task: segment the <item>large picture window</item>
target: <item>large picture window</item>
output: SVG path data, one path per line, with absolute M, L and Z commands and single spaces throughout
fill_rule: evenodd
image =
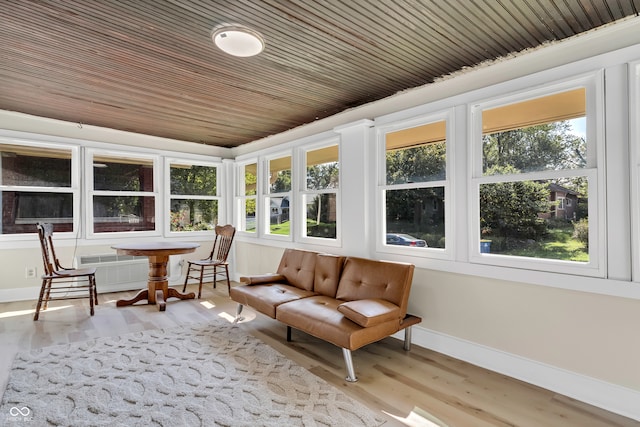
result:
M 306 175 L 302 197 L 302 201 L 306 214 L 303 230 L 303 237 L 337 239 L 338 198 L 339 184 L 339 148 L 337 144 L 304 151 Z
M 447 190 L 447 119 L 436 119 L 435 121 L 414 123 L 399 125 L 383 133 L 385 182 L 383 189 L 383 197 L 385 220 L 384 243 L 389 249 L 403 247 L 422 252 L 428 248 L 442 249 L 446 248 L 446 208 L 445 203 Z
M 170 194 L 169 203 L 170 207 L 169 216 L 169 232 L 188 232 L 213 230 L 218 222 L 220 198 L 218 192 L 218 167 L 213 165 L 194 164 L 190 162 L 170 161 L 169 166 L 169 180 Z
M 473 252 L 480 253 L 486 262 L 501 262 L 532 260 L 550 260 L 576 264 L 593 265 L 591 248 L 594 234 L 590 205 L 597 204 L 594 188 L 597 184 L 597 156 L 594 142 L 589 140 L 588 89 L 589 85 L 570 88 L 551 93 L 476 109 L 476 119 L 481 121 L 481 137 L 474 142 L 481 146 L 474 150 L 474 181 L 477 185 L 476 202 L 479 209 L 474 248 Z
M 91 204 L 91 220 L 93 233 L 155 231 L 156 207 L 155 162 L 153 157 L 131 157 L 127 155 L 120 156 L 108 153 L 90 152 L 92 173 L 90 196 Z
M 0 141 L 0 195 L 2 207 L 2 214 L 1 234 L 36 233 L 36 222 L 52 222 L 57 232 L 74 231 L 74 202 L 77 198 L 77 190 L 72 167 L 72 158 L 77 149 L 42 146 L 16 145 Z

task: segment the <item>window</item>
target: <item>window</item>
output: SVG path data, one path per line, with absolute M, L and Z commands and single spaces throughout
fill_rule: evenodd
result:
M 266 211 L 265 226 L 266 234 L 285 236 L 290 236 L 290 208 L 292 184 L 291 174 L 292 166 L 292 160 L 291 155 L 267 160 L 268 167 L 267 168 L 268 175 L 266 205 L 268 208 Z
M 395 125 L 382 132 L 382 143 L 384 147 L 384 182 L 382 194 L 385 219 L 384 223 L 385 235 L 384 243 L 388 249 L 405 247 L 426 254 L 435 255 L 426 248 L 445 250 L 446 243 L 447 212 L 445 202 L 448 191 L 447 174 L 447 116 L 439 118 L 434 118 L 430 121 L 423 119 Z
M 257 217 L 257 179 L 258 175 L 256 162 L 253 162 L 239 165 L 238 169 L 239 177 L 238 175 L 239 188 L 237 196 L 238 210 L 239 217 L 238 220 L 238 230 L 250 233 L 256 233 L 257 229 L 256 219 Z
M 190 162 L 170 161 L 169 166 L 170 197 L 169 202 L 170 209 L 169 232 L 188 232 L 213 230 L 218 222 L 220 198 L 218 192 L 218 166 L 202 164 L 195 165 Z
M 156 207 L 155 162 L 154 158 L 125 154 L 119 155 L 107 153 L 89 151 L 89 158 L 92 172 L 89 176 L 89 197 L 91 201 L 89 218 L 93 233 L 124 232 L 147 232 L 156 230 Z
M 595 138 L 588 137 L 595 113 L 590 113 L 589 103 L 596 94 L 595 80 L 579 85 L 537 95 L 493 102 L 473 109 L 477 129 L 481 129 L 480 134 L 474 141 L 474 163 L 473 180 L 475 187 L 473 206 L 478 207 L 472 258 L 479 262 L 492 263 L 529 263 L 550 260 L 554 263 L 539 264 L 541 269 L 565 271 L 569 264 L 595 267 L 590 247 L 595 235 L 594 222 L 590 221 L 597 205 L 597 160 Z M 569 208 L 569 198 L 575 198 L 576 203 Z
M 71 148 L 36 145 L 17 145 L 0 141 L 0 199 L 2 203 L 2 214 L 1 234 L 36 233 L 36 222 L 46 222 L 53 223 L 56 231 L 63 232 L 74 232 L 74 213 L 77 208 L 78 187 L 72 165 L 77 154 L 77 148 Z
M 303 237 L 337 239 L 338 198 L 339 182 L 339 145 L 331 145 L 330 146 L 304 151 L 306 174 L 302 195 L 302 201 L 306 214 L 303 229 Z

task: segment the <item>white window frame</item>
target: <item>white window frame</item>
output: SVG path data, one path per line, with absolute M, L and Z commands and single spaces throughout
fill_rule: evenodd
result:
M 261 170 L 261 163 L 258 158 L 253 158 L 236 163 L 235 168 L 236 173 L 235 204 L 235 215 L 237 227 L 237 234 L 253 238 L 258 238 L 262 229 L 261 225 L 262 221 L 260 205 L 260 192 L 262 179 Z M 245 195 L 245 187 L 246 183 L 245 179 L 245 170 L 246 166 L 252 164 L 256 165 L 256 195 Z M 245 211 L 246 201 L 251 199 L 255 200 L 256 205 L 255 222 L 255 232 L 246 231 L 246 219 L 243 214 Z
M 598 71 L 559 82 L 540 86 L 536 88 L 515 93 L 511 92 L 488 100 L 468 105 L 469 113 L 469 145 L 468 149 L 470 170 L 468 187 L 469 191 L 469 259 L 471 263 L 598 277 L 604 277 L 606 273 L 606 253 L 604 201 L 599 195 L 603 193 L 605 183 L 604 170 L 604 75 L 602 71 Z M 480 214 L 479 189 L 482 184 L 548 179 L 581 176 L 587 177 L 589 190 L 589 262 L 585 263 L 548 259 L 499 255 L 497 254 L 480 254 Z M 549 170 L 509 175 L 482 176 L 482 110 L 494 108 L 583 87 L 586 88 L 587 166 L 583 169 Z
M 1 192 L 10 192 L 10 191 L 23 192 L 71 193 L 73 200 L 72 232 L 56 232 L 56 238 L 65 239 L 78 238 L 81 233 L 80 225 L 81 211 L 81 201 L 80 197 L 81 193 L 80 180 L 80 147 L 76 145 L 34 141 L 18 138 L 0 137 L 0 145 L 6 144 L 45 149 L 62 150 L 68 150 L 71 154 L 71 182 L 70 187 L 55 187 L 25 186 L 3 185 L 0 179 L 0 202 L 2 197 Z M 33 233 L 0 234 L 0 241 L 6 241 L 25 240 L 25 237 L 38 233 L 34 223 Z
M 376 195 L 377 228 L 376 251 L 380 253 L 387 253 L 413 257 L 449 260 L 454 258 L 454 244 L 456 240 L 454 235 L 453 216 L 454 206 L 452 194 L 452 183 L 455 172 L 454 167 L 454 146 L 455 112 L 453 107 L 445 110 L 420 115 L 386 124 L 376 126 L 376 137 L 378 158 L 377 165 L 378 176 L 377 180 L 378 188 Z M 445 248 L 417 248 L 386 244 L 386 192 L 392 190 L 399 190 L 444 187 L 445 213 Z M 445 121 L 446 149 L 446 178 L 442 180 L 400 184 L 387 184 L 386 173 L 386 134 L 433 123 Z
M 287 150 L 263 157 L 262 180 L 262 217 L 260 218 L 261 226 L 261 231 L 260 236 L 264 238 L 289 242 L 293 241 L 295 233 L 295 227 L 297 226 L 295 205 L 296 201 L 293 197 L 296 192 L 296 160 L 292 150 Z M 290 231 L 288 235 L 270 234 L 270 218 L 271 214 L 270 199 L 273 197 L 289 197 L 289 211 Z M 285 157 L 290 157 L 291 161 L 291 187 L 288 192 L 276 193 L 271 193 L 270 188 L 270 161 Z
M 165 218 L 164 224 L 164 229 L 165 235 L 170 237 L 177 236 L 195 236 L 210 235 L 214 230 L 186 231 L 171 231 L 171 215 L 171 199 L 175 198 L 195 200 L 218 200 L 217 213 L 218 223 L 225 223 L 225 206 L 224 199 L 221 195 L 222 175 L 222 164 L 218 162 L 195 161 L 190 159 L 175 157 L 166 157 L 164 168 L 164 190 L 165 195 L 164 200 L 163 218 Z M 171 194 L 171 164 L 178 164 L 188 166 L 197 166 L 212 167 L 216 169 L 216 196 L 192 195 L 175 195 Z
M 341 246 L 341 220 L 342 216 L 341 205 L 341 192 L 342 168 L 340 156 L 340 138 L 336 137 L 330 139 L 311 144 L 308 144 L 298 148 L 297 153 L 298 160 L 295 164 L 299 165 L 297 185 L 299 195 L 296 222 L 299 226 L 295 228 L 300 231 L 296 240 L 306 243 L 337 247 Z M 336 238 L 327 238 L 306 236 L 306 206 L 305 201 L 310 196 L 320 195 L 323 194 L 335 194 L 336 202 Z M 339 170 L 338 187 L 329 189 L 307 189 L 307 166 L 306 155 L 308 152 L 330 147 L 335 145 L 338 150 L 338 166 Z
M 116 151 L 94 148 L 87 148 L 85 154 L 85 203 L 86 207 L 85 211 L 86 239 L 123 238 L 129 238 L 135 236 L 160 236 L 163 229 L 166 215 L 162 213 L 162 207 L 164 203 L 160 193 L 160 155 L 147 154 L 138 152 Z M 147 231 L 114 232 L 98 233 L 94 233 L 93 210 L 93 196 L 131 196 L 154 197 L 155 223 L 155 229 Z M 151 161 L 153 165 L 153 192 L 137 191 L 114 191 L 94 190 L 93 160 L 96 155 L 100 156 L 117 157 L 125 159 L 140 159 L 146 161 Z
M 631 233 L 632 241 L 631 248 L 632 268 L 632 280 L 635 282 L 640 282 L 640 194 L 640 125 L 639 121 L 640 115 L 640 60 L 628 63 L 629 106 L 629 126 L 630 162 L 629 169 L 630 173 L 631 205 Z

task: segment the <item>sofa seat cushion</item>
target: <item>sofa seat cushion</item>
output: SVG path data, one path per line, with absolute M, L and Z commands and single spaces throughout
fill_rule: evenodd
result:
M 356 300 L 347 302 L 340 304 L 337 308 L 344 316 L 363 327 L 369 327 L 392 320 L 400 320 L 400 308 L 396 305 L 385 300 L 379 299 L 366 299 L 364 300 Z
M 276 319 L 276 307 L 281 304 L 307 297 L 314 296 L 313 292 L 282 283 L 275 283 L 273 284 L 255 284 L 248 286 L 242 286 L 232 287 L 230 291 L 230 297 L 235 301 L 241 304 L 249 306 L 266 315 L 272 318 Z
M 324 296 L 313 296 L 288 303 L 283 303 L 276 308 L 276 319 L 294 328 L 343 348 L 355 350 L 363 346 L 381 339 L 398 331 L 400 327 L 400 320 L 396 318 L 365 328 L 350 320 L 338 310 L 338 306 L 345 302 Z

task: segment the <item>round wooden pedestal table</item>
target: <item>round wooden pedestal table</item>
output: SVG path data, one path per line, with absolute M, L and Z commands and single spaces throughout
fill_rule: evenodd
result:
M 120 255 L 147 256 L 149 260 L 149 272 L 148 285 L 147 289 L 142 289 L 134 298 L 126 300 L 124 299 L 116 301 L 118 307 L 131 305 L 139 301 L 147 299 L 148 304 L 157 304 L 160 311 L 166 311 L 166 301 L 169 297 L 173 297 L 181 299 L 192 299 L 196 297 L 194 293 L 184 294 L 168 286 L 167 267 L 170 255 L 184 254 L 194 252 L 200 245 L 195 243 L 179 242 L 150 242 L 128 243 L 111 246 Z

